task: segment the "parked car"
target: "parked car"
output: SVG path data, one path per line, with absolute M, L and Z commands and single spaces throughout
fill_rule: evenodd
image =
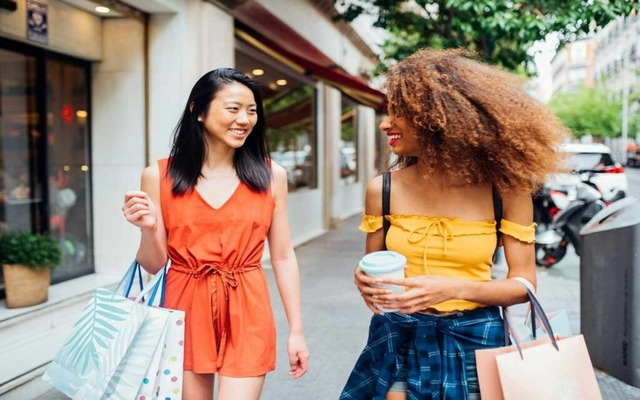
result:
M 640 150 L 635 150 L 637 151 L 628 152 L 626 166 L 629 167 L 636 167 L 636 168 L 640 167 Z
M 576 187 L 579 182 L 588 182 L 595 186 L 603 195 L 605 200 L 614 196 L 618 198 L 628 191 L 628 178 L 623 167 L 614 157 L 609 147 L 603 144 L 593 144 L 569 143 L 561 146 L 559 150 L 568 154 L 568 168 L 571 172 L 567 174 L 559 174 L 551 179 L 549 183 L 568 188 Z

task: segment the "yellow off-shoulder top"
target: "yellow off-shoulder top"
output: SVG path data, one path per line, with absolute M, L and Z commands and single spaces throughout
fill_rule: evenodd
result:
M 389 215 L 390 226 L 386 239 L 387 249 L 406 255 L 408 267 L 405 271 L 406 278 L 421 275 L 434 275 L 481 281 L 490 281 L 492 260 L 496 245 L 496 221 L 468 221 L 456 218 L 435 217 L 412 215 Z M 503 219 L 501 219 L 500 232 L 527 243 L 533 243 L 535 239 L 535 224 L 525 226 Z M 431 307 L 439 312 L 448 312 L 470 310 L 484 305 L 464 300 L 450 300 Z M 382 229 L 383 216 L 379 216 L 363 214 L 362 222 L 359 227 L 361 231 L 369 233 Z

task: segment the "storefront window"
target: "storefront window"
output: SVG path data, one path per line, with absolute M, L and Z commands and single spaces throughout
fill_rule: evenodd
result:
M 290 191 L 317 187 L 316 136 L 316 93 L 314 82 L 300 75 L 238 39 L 236 50 L 236 68 L 251 77 L 262 86 L 271 158 L 286 169 L 288 178 L 288 186 Z
M 357 103 L 342 94 L 341 119 L 341 136 L 340 159 L 340 176 L 344 184 L 353 183 L 358 181 L 358 159 L 357 155 L 358 151 L 357 141 L 358 137 L 357 131 L 356 110 Z
M 2 231 L 42 231 L 46 229 L 40 213 L 43 204 L 41 175 L 38 170 L 38 162 L 40 154 L 39 142 L 42 136 L 41 127 L 41 112 L 37 98 L 37 58 L 6 50 L 0 48 L 0 134 L 2 138 L 0 145 L 0 227 Z
M 374 167 L 378 175 L 388 171 L 390 165 L 392 165 L 391 159 L 392 153 L 388 144 L 388 138 L 379 130 L 379 126 L 387 115 L 380 113 L 376 113 L 375 124 L 376 131 L 371 134 L 374 134 L 376 138 L 375 145 Z
M 47 164 L 49 204 L 49 231 L 58 238 L 63 254 L 63 264 L 53 272 L 53 279 L 91 272 L 89 252 L 91 240 L 89 134 L 88 83 L 86 68 L 73 64 L 50 59 L 47 64 Z
M 56 283 L 93 272 L 91 225 L 89 133 L 89 64 L 2 39 L 0 43 L 0 231 L 25 231 L 51 234 L 59 242 L 63 255 L 63 263 L 52 272 L 52 282 Z

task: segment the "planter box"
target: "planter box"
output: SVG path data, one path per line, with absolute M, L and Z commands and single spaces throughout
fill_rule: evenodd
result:
M 7 308 L 14 308 L 31 306 L 48 301 L 48 289 L 50 285 L 50 277 L 51 269 L 45 267 L 37 268 L 20 265 L 8 264 L 2 264 L 6 298 L 6 304 Z

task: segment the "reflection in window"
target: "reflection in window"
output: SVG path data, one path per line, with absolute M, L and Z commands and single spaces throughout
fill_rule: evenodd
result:
M 303 188 L 317 188 L 316 137 L 316 91 L 313 82 L 303 77 L 264 54 L 238 40 L 236 55 L 236 68 L 256 81 L 263 89 L 263 96 L 271 157 L 276 162 L 284 167 L 287 172 L 289 190 L 293 191 Z
M 53 60 L 47 62 L 47 106 L 49 117 L 47 121 L 47 163 L 49 204 L 49 230 L 59 241 L 63 254 L 63 261 L 61 266 L 53 271 L 53 279 L 64 276 L 76 276 L 92 271 L 90 252 L 91 244 L 90 183 L 89 136 L 88 84 L 86 71 L 84 67 Z
M 315 187 L 315 175 L 313 165 L 313 142 L 315 127 L 313 107 L 315 96 L 315 90 L 307 85 L 303 85 L 289 91 L 283 91 L 265 101 L 265 110 L 269 135 L 269 142 L 272 159 L 285 168 L 287 172 L 290 191 L 303 187 Z
M 42 135 L 40 130 L 41 116 L 36 97 L 37 87 L 37 61 L 34 57 L 11 51 L 0 49 L 0 129 L 1 140 L 0 146 L 0 225 L 3 231 L 27 231 L 42 232 L 44 228 L 41 215 L 42 205 L 41 175 L 38 174 L 38 162 L 40 155 L 38 143 Z
M 340 158 L 340 177 L 344 183 L 352 183 L 358 180 L 357 136 L 356 111 L 356 103 L 344 95 L 342 96 L 341 119 L 341 135 Z

